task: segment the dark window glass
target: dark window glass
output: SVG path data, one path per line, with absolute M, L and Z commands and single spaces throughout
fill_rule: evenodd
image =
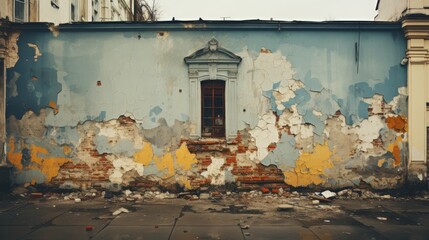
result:
M 24 22 L 25 20 L 25 0 L 15 0 L 15 11 L 14 9 L 15 22 Z
M 201 84 L 201 88 L 202 92 L 201 96 L 202 106 L 202 137 L 225 137 L 225 81 L 213 80 L 215 81 L 203 81 Z

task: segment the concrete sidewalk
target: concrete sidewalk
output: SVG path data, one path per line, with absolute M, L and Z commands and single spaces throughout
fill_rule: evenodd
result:
M 313 205 L 308 199 L 284 199 L 282 203 L 291 203 L 295 208 L 288 211 L 278 211 L 277 206 L 270 198 L 261 197 L 248 202 L 237 199 L 233 201 L 211 200 L 157 199 L 134 202 L 110 202 L 100 198 L 77 203 L 63 200 L 34 200 L 4 201 L 0 202 L 0 239 L 74 239 L 157 239 L 172 239 L 177 240 L 204 239 L 334 239 L 429 239 L 429 200 L 419 199 L 334 200 L 330 203 Z M 112 212 L 122 207 L 130 211 L 113 216 Z

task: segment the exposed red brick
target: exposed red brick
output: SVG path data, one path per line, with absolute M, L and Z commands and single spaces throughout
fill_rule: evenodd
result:
M 265 187 L 262 187 L 260 188 L 261 192 L 265 194 L 270 193 L 270 190 L 269 189 Z

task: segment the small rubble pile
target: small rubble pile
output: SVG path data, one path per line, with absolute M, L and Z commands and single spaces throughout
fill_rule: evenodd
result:
M 287 199 L 295 201 L 304 200 L 308 200 L 308 204 L 317 205 L 324 203 L 329 203 L 337 199 L 393 199 L 397 197 L 386 194 L 381 194 L 365 189 L 344 189 L 336 192 L 329 190 L 318 192 L 308 192 L 286 191 L 282 188 L 270 189 L 263 187 L 258 190 L 254 190 L 243 192 L 217 190 L 210 190 L 207 188 L 202 188 L 196 191 L 188 191 L 177 193 L 164 192 L 155 187 L 150 188 L 130 189 L 122 190 L 120 186 L 104 190 L 92 188 L 84 189 L 49 189 L 38 186 L 27 185 L 17 187 L 9 194 L 15 198 L 30 199 L 61 200 L 79 202 L 94 199 L 101 199 L 112 202 L 140 202 L 146 200 L 169 199 L 175 199 L 179 198 L 191 201 L 200 200 L 206 200 L 215 201 L 226 200 L 248 202 L 253 200 L 262 201 L 266 203 L 282 203 L 282 199 Z M 424 197 L 424 199 L 429 199 L 429 195 L 425 193 Z

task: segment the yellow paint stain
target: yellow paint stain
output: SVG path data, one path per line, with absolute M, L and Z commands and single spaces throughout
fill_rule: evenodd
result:
M 377 166 L 381 168 L 386 161 L 385 159 L 379 159 L 377 165 Z
M 401 161 L 400 151 L 399 144 L 403 140 L 401 136 L 398 136 L 394 142 L 388 145 L 387 150 L 393 154 L 395 160 L 394 162 L 394 166 L 396 166 L 400 165 Z
M 182 144 L 178 150 L 176 150 L 176 162 L 179 168 L 183 170 L 190 170 L 192 166 L 192 165 L 197 163 L 196 155 L 195 154 L 191 154 L 188 149 L 186 143 L 182 143 Z
M 54 111 L 55 116 L 57 113 L 58 115 L 59 109 L 57 105 L 54 101 L 51 100 L 49 103 L 49 107 L 51 107 Z
M 63 149 L 63 151 L 65 155 L 70 155 L 68 154 L 72 153 L 72 148 L 68 146 L 64 146 Z
M 10 137 L 8 143 L 8 147 L 9 149 L 7 153 L 7 158 L 12 165 L 19 170 L 23 170 L 23 166 L 21 162 L 22 158 L 22 153 L 20 152 L 15 152 L 15 142 L 14 137 Z
M 162 171 L 166 171 L 165 172 L 164 178 L 168 178 L 174 176 L 175 172 L 174 165 L 174 159 L 172 154 L 170 153 L 165 153 L 162 158 L 155 156 L 155 159 L 154 159 L 157 166 L 158 170 Z
M 332 154 L 327 143 L 323 145 L 316 145 L 312 153 L 302 153 L 298 160 L 296 162 L 296 167 L 292 170 L 284 172 L 285 180 L 286 183 L 295 187 L 300 186 L 307 186 L 311 184 L 317 185 L 323 183 L 322 175 L 323 175 L 325 170 L 334 167 L 330 159 Z
M 145 142 L 142 149 L 134 154 L 134 160 L 135 162 L 143 164 L 145 166 L 149 165 L 152 161 L 154 157 L 152 146 L 149 142 Z
M 177 182 L 182 186 L 189 190 L 193 189 L 192 188 L 191 181 L 185 176 L 180 176 L 177 178 Z
M 45 157 L 43 156 L 49 154 L 48 150 L 42 147 L 34 145 L 31 145 L 31 162 L 38 164 L 35 166 L 29 167 L 32 169 L 36 169 L 42 172 L 45 176 L 46 182 L 50 182 L 51 181 L 53 177 L 57 176 L 61 166 L 65 163 L 70 161 L 72 160 L 68 158 L 56 157 Z

